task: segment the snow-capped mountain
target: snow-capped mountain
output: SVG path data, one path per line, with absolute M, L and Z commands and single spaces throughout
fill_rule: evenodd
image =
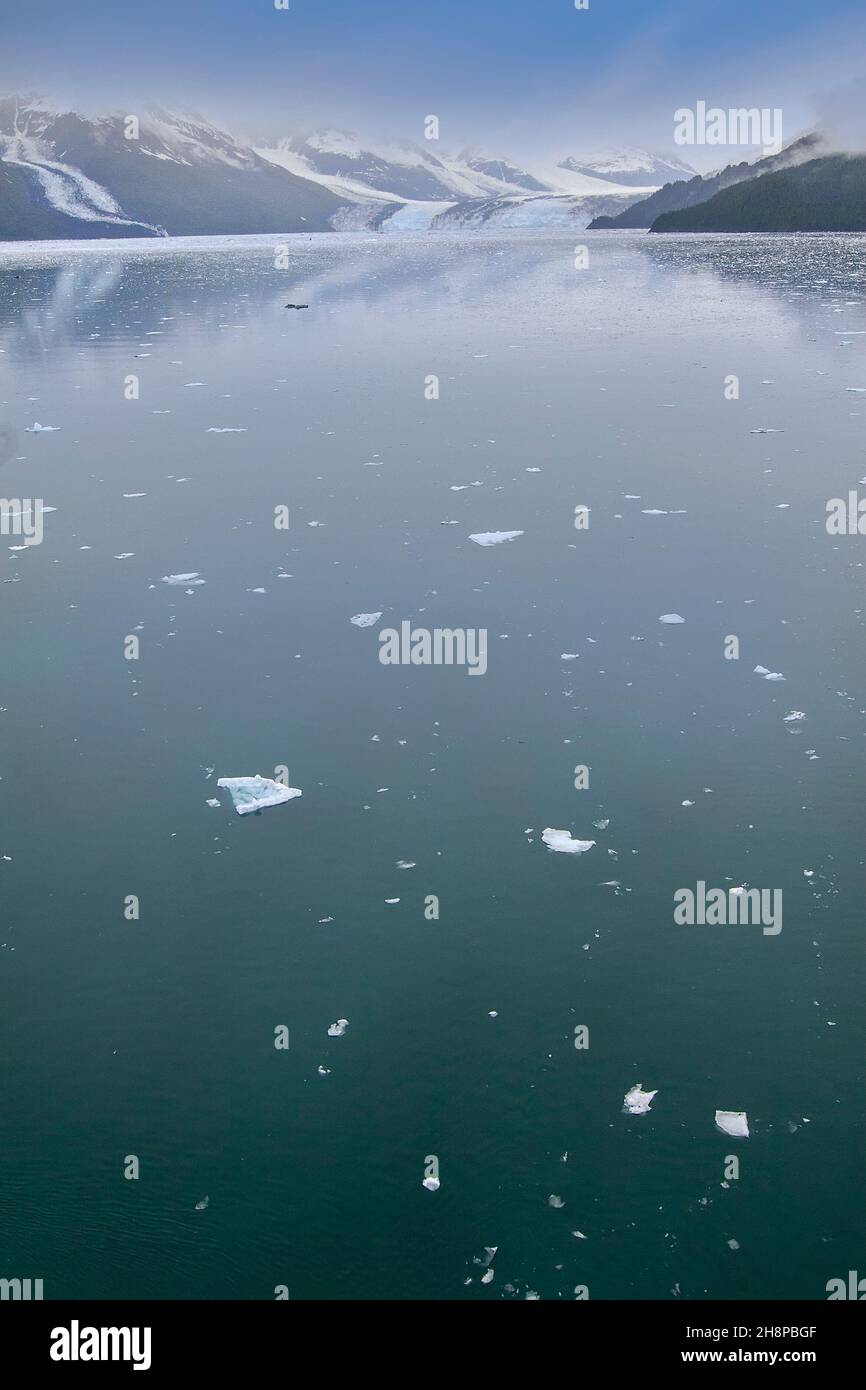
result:
M 580 165 L 574 160 L 528 170 L 503 156 L 468 149 L 452 154 L 424 144 L 365 140 L 345 131 L 330 129 L 256 142 L 240 139 L 198 115 L 154 109 L 136 115 L 84 115 L 35 98 L 0 98 L 0 239 L 229 234 L 370 229 L 394 231 L 486 226 L 566 226 L 580 229 L 596 216 L 618 213 L 653 191 L 674 166 L 637 151 L 610 158 L 608 165 Z
M 391 201 L 432 202 L 483 198 L 510 192 L 544 191 L 547 186 L 505 159 L 498 159 L 466 151 L 456 156 L 448 156 L 409 142 L 384 142 L 364 140 L 347 131 L 329 130 L 285 138 L 272 145 L 256 145 L 257 154 L 299 175 L 318 180 L 350 196 L 385 198 Z
M 597 215 L 614 214 L 658 187 L 659 180 L 648 176 L 633 184 L 570 167 L 569 161 L 531 172 L 502 157 L 470 150 L 453 155 L 412 144 L 373 142 L 344 131 L 328 130 L 255 145 L 256 153 L 301 177 L 317 181 L 354 205 L 335 216 L 334 225 L 341 228 L 364 226 L 386 230 L 468 228 L 491 224 L 505 227 L 564 226 L 579 228 Z M 638 180 L 638 162 L 631 156 L 631 176 Z
M 155 110 L 139 114 L 134 121 L 121 114 L 92 117 L 52 107 L 39 99 L 0 98 L 0 238 L 137 236 L 328 230 L 343 201 L 319 183 L 306 181 L 261 158 L 253 149 L 201 118 Z
M 679 159 L 659 156 L 638 147 L 619 150 L 607 150 L 587 159 L 567 158 L 558 165 L 559 169 L 600 179 L 622 186 L 648 188 L 659 187 L 665 183 L 692 178 L 696 171 Z

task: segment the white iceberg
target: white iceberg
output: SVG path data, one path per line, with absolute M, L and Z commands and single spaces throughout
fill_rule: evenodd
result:
M 34 422 L 33 426 L 25 428 L 25 432 L 31 433 L 50 432 L 55 432 L 60 428 L 48 425 L 48 427 L 37 422 Z
M 664 624 L 681 624 L 685 622 L 685 620 L 681 615 L 674 613 L 661 615 L 658 620 Z
M 328 1036 L 333 1037 L 340 1037 L 344 1035 L 349 1025 L 348 1019 L 338 1019 L 337 1022 L 329 1026 L 328 1031 Z
M 207 582 L 200 578 L 199 572 L 192 572 L 185 574 L 178 574 L 163 576 L 161 582 L 173 586 L 193 585 L 197 586 L 205 584 Z
M 594 847 L 596 842 L 592 840 L 585 841 L 574 839 L 569 831 L 550 828 L 546 828 L 541 836 L 543 841 L 552 851 L 575 854 L 583 853 Z
M 479 545 L 486 547 L 495 545 L 512 540 L 524 534 L 523 530 L 516 530 L 514 531 L 508 531 L 477 533 L 469 535 L 469 539 Z
M 715 1123 L 718 1129 L 732 1137 L 750 1137 L 747 1116 L 746 1112 L 732 1112 L 720 1110 L 715 1110 Z
M 641 1083 L 638 1083 L 625 1094 L 623 1105 L 624 1112 L 631 1114 L 641 1114 L 648 1113 L 652 1101 L 657 1094 L 657 1090 L 643 1092 Z
M 353 625 L 364 628 L 372 626 L 383 616 L 382 612 L 376 612 L 374 613 L 362 613 L 352 616 L 350 620 Z
M 426 1188 L 429 1191 L 434 1192 L 438 1190 L 441 1184 L 439 1179 L 434 1177 L 427 1177 L 422 1180 L 422 1186 Z
M 301 789 L 289 787 L 257 774 L 253 777 L 227 778 L 219 778 L 216 786 L 230 791 L 236 811 L 241 815 L 281 804 L 302 795 Z

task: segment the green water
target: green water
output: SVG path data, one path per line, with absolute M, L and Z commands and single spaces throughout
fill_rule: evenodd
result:
M 480 235 L 293 239 L 291 269 L 277 271 L 269 239 L 115 246 L 0 248 L 0 491 L 49 503 L 40 547 L 1 540 L 0 770 L 0 1276 L 43 1278 L 46 1298 L 270 1299 L 282 1284 L 294 1299 L 571 1299 L 585 1285 L 591 1299 L 823 1299 L 827 1282 L 864 1262 L 864 540 L 827 535 L 826 506 L 866 475 L 866 374 L 863 238 L 670 238 L 591 233 L 589 269 L 574 269 L 574 237 Z M 698 882 L 783 890 L 784 930 L 674 925 L 673 893 Z M 488 630 L 488 670 L 381 665 L 377 632 L 401 623 Z M 236 817 L 215 780 L 285 768 L 304 796 L 259 815 Z M 540 840 L 546 826 L 598 842 L 583 855 L 551 853 Z M 732 1141 L 714 1127 L 715 1109 L 746 1110 L 752 1137 Z M 637 1081 L 658 1093 L 647 1116 L 623 1115 L 622 1097 Z M 496 529 L 525 534 L 489 549 L 467 537 Z M 188 592 L 161 577 L 195 571 L 207 582 Z M 439 1159 L 440 1190 L 422 1188 L 427 1155 Z M 492 1283 L 472 1261 L 497 1245 Z M 740 1158 L 740 1177 L 722 1187 L 729 1154 Z M 363 630 L 350 617 L 382 610 L 381 622 Z M 591 507 L 589 529 L 575 530 L 575 506 Z M 124 919 L 126 896 L 140 898 L 140 920 Z M 574 789 L 576 765 L 589 766 L 589 789 Z

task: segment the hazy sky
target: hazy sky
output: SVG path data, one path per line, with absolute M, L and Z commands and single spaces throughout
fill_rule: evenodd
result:
M 273 0 L 69 0 L 55 5 L 0 2 L 0 90 L 39 90 L 70 104 L 135 108 L 151 100 L 195 107 L 241 134 L 263 134 L 327 124 L 419 140 L 427 114 L 438 115 L 444 149 L 471 143 L 518 156 L 587 153 L 604 144 L 640 143 L 672 152 L 673 111 L 700 101 L 717 106 L 782 107 L 786 140 L 812 124 L 819 108 L 846 101 L 838 93 L 866 71 L 866 5 L 863 0 L 592 0 L 588 11 L 576 11 L 573 0 L 291 0 L 288 12 L 275 9 Z M 722 163 L 717 149 L 679 151 L 698 168 Z

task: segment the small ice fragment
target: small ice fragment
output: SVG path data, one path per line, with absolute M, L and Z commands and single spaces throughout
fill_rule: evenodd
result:
M 657 509 L 642 509 L 642 514 L 649 515 L 666 515 L 669 513 L 665 510 Z
M 641 1114 L 648 1113 L 652 1100 L 658 1094 L 657 1090 L 646 1092 L 642 1090 L 642 1083 L 638 1083 L 626 1093 L 624 1100 L 624 1113 L 635 1114 Z
M 382 616 L 382 611 L 371 613 L 360 613 L 352 616 L 350 620 L 352 624 L 362 628 L 370 627 L 376 623 Z
M 541 836 L 543 841 L 552 851 L 576 854 L 583 853 L 591 849 L 597 843 L 594 841 L 574 839 L 569 831 L 550 828 L 546 828 Z
M 594 827 L 600 830 L 604 830 L 608 828 L 610 821 L 609 819 L 601 819 L 593 822 Z
M 400 860 L 396 862 L 396 868 L 403 870 L 408 870 L 417 866 L 415 861 Z
M 512 540 L 524 534 L 521 530 L 510 531 L 492 532 L 470 534 L 469 539 L 479 545 L 487 547 L 495 545 Z
M 201 1211 L 207 1209 L 209 1202 L 209 1196 L 206 1195 L 203 1199 L 199 1200 L 195 1205 L 195 1211 Z
M 674 613 L 660 615 L 659 621 L 664 624 L 681 624 L 685 622 L 685 620 L 681 615 Z
M 683 800 L 681 804 L 684 807 L 691 807 L 695 805 L 694 801 L 690 800 Z
M 563 1199 L 556 1194 L 551 1194 L 548 1198 L 548 1205 L 553 1208 L 558 1209 L 563 1208 L 565 1204 Z
M 587 1238 L 585 1234 L 579 1231 L 573 1231 L 572 1233 L 573 1237 L 585 1240 Z
M 440 1180 L 435 1177 L 425 1177 L 422 1181 L 422 1186 L 426 1188 L 429 1191 L 434 1192 L 438 1190 L 440 1186 Z
M 56 432 L 60 427 L 49 426 L 51 425 L 45 426 L 38 422 L 34 422 L 33 426 L 25 428 L 25 432 L 31 433 L 52 432 Z
M 199 572 L 193 572 L 185 574 L 176 574 L 163 576 L 161 582 L 173 586 L 193 585 L 198 586 L 207 583 L 199 577 Z
M 493 1281 L 494 1277 L 494 1270 L 489 1268 L 481 1278 L 481 1283 L 488 1284 Z
M 338 1019 L 337 1022 L 329 1026 L 328 1030 L 328 1036 L 333 1037 L 340 1037 L 344 1035 L 349 1023 L 348 1019 Z
M 398 898 L 389 898 L 385 899 L 385 904 L 391 905 L 399 903 L 400 899 Z
M 209 427 L 205 432 L 212 433 L 236 433 L 247 432 L 246 427 Z
M 754 673 L 759 675 L 766 680 L 777 681 L 784 681 L 785 677 L 782 673 L 772 672 L 760 665 L 754 668 Z
M 746 1112 L 734 1112 L 715 1110 L 715 1123 L 718 1129 L 732 1137 L 750 1137 Z
M 210 807 L 215 808 L 219 808 L 221 804 L 219 800 L 215 798 L 207 799 L 206 804 Z
M 317 1070 L 319 1075 L 323 1076 L 330 1075 L 331 1073 L 330 1069 L 323 1067 L 325 1066 L 320 1065 Z
M 800 721 L 806 718 L 805 712 L 796 710 L 790 710 L 784 717 L 784 722 L 791 723 Z
M 218 779 L 217 786 L 228 790 L 232 797 L 236 811 L 242 815 L 264 808 L 279 805 L 303 794 L 301 789 L 289 787 L 256 773 L 255 777 L 225 778 Z
M 560 660 L 570 661 L 574 660 L 579 659 L 579 653 L 561 653 Z

